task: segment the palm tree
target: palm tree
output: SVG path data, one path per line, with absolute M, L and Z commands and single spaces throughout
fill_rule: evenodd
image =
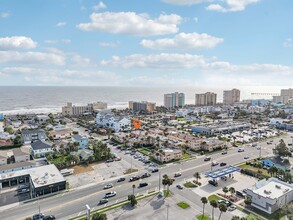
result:
M 196 179 L 196 180 L 198 184 L 198 180 L 201 179 L 200 173 L 199 172 L 195 172 L 194 175 L 194 176 Z
M 223 187 L 222 191 L 225 193 L 225 197 L 226 197 L 226 193 L 230 190 L 226 187 Z
M 204 217 L 204 213 L 205 205 L 206 203 L 207 205 L 208 201 L 206 197 L 203 197 L 202 196 L 201 201 L 203 204 L 203 212 L 202 219 Z
M 229 191 L 231 194 L 233 196 L 235 192 L 235 188 L 234 187 L 230 187 L 229 190 Z
M 219 206 L 220 214 L 218 220 L 222 219 L 221 218 L 222 212 L 226 212 L 227 210 L 227 206 L 225 204 L 221 203 Z
M 216 200 L 212 200 L 211 199 L 210 204 L 212 207 L 212 220 L 214 220 L 214 208 L 217 208 L 218 206 L 218 202 Z

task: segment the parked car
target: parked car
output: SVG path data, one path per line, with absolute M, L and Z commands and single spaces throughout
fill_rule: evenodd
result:
M 98 204 L 99 205 L 105 204 L 108 203 L 108 199 L 104 198 L 100 200 Z
M 140 177 L 136 176 L 132 176 L 134 177 L 131 177 L 129 181 L 131 181 L 129 182 L 135 181 L 140 179 Z
M 237 207 L 235 205 L 231 205 L 228 209 L 228 211 L 232 211 L 236 210 Z
M 117 182 L 121 182 L 125 181 L 125 178 L 122 177 L 118 179 Z
M 105 198 L 108 198 L 116 196 L 116 192 L 114 191 L 110 191 L 112 192 L 109 192 L 105 194 Z
M 216 187 L 217 185 L 218 187 L 218 185 L 217 181 L 213 180 L 209 180 L 208 183 Z
M 56 219 L 54 215 L 46 215 L 48 216 L 44 216 L 43 219 L 44 220 L 52 220 Z
M 240 191 L 236 191 L 236 196 L 243 197 L 247 196 L 246 195 L 245 193 Z
M 160 171 L 156 168 L 152 170 L 152 174 L 153 173 Z
M 113 162 L 114 162 L 114 159 L 109 159 L 105 161 L 108 163 Z
M 145 183 L 140 183 L 139 185 L 140 189 L 142 187 L 148 186 L 148 183 L 147 183 L 143 182 Z
M 211 157 L 206 157 L 205 156 L 204 161 L 210 161 L 211 159 Z
M 239 147 L 238 152 L 244 152 L 244 148 L 240 148 Z
M 151 174 L 147 173 L 144 174 L 140 177 L 142 178 L 146 178 L 151 176 Z
M 222 154 L 223 155 L 227 154 L 229 152 L 227 151 L 223 151 Z
M 27 184 L 20 184 L 22 185 L 18 185 L 18 190 L 29 188 L 29 185 Z
M 104 189 L 108 189 L 113 187 L 113 184 L 111 183 L 106 185 L 105 184 Z
M 44 214 L 40 213 L 36 214 L 33 215 L 33 220 L 39 220 L 43 218 L 44 216 Z
M 249 159 L 249 156 L 245 156 L 244 159 Z
M 228 164 L 224 162 L 222 162 L 221 161 L 220 166 L 226 166 Z
M 180 185 L 176 185 L 177 188 L 181 190 L 184 188 Z
M 18 194 L 21 194 L 30 192 L 30 189 L 28 188 L 22 188 L 24 189 L 19 189 L 18 192 Z
M 175 172 L 174 177 L 179 177 L 183 174 L 180 173 L 176 173 Z

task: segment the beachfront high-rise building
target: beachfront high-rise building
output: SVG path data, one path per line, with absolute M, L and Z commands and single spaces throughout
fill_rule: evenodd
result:
M 150 112 L 154 112 L 156 108 L 156 103 L 146 102 L 148 101 L 137 102 L 133 101 L 129 101 L 129 109 L 133 110 L 134 111 L 139 111 Z
M 233 104 L 239 102 L 240 102 L 240 90 L 233 88 L 235 89 L 229 90 L 227 90 L 223 91 L 223 103 L 226 104 Z
M 209 92 L 205 92 L 207 93 L 199 94 L 195 94 L 195 105 L 200 106 L 211 106 L 216 105 L 217 99 L 217 94 L 215 93 Z
M 62 115 L 71 115 L 69 116 L 75 115 L 73 116 L 81 115 L 86 113 L 90 113 L 90 114 L 97 110 L 106 109 L 107 107 L 107 103 L 101 102 L 97 102 L 95 103 L 91 103 L 87 105 L 83 106 L 76 106 L 71 104 L 73 103 L 67 103 L 67 105 L 62 107 Z
M 176 107 L 183 107 L 185 104 L 185 95 L 186 94 L 182 93 L 174 92 L 176 93 L 164 94 L 164 106 L 168 109 L 174 109 Z

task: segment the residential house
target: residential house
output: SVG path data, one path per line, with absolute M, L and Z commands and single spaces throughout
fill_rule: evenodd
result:
M 12 121 L 11 123 L 14 128 L 19 128 L 21 126 L 22 122 L 19 120 L 14 120 L 16 121 Z
M 40 157 L 44 157 L 46 153 L 50 153 L 53 152 L 51 144 L 49 144 L 49 143 L 38 140 L 39 141 L 36 141 L 32 143 L 31 144 L 32 154 L 33 156 L 38 158 Z
M 27 153 L 23 151 L 19 148 L 11 150 L 13 151 L 14 159 L 15 159 L 15 163 L 23 162 L 28 161 L 30 160 L 30 156 L 29 153 Z
M 43 123 L 48 121 L 48 120 L 51 118 L 46 115 L 37 115 L 36 118 L 39 123 Z
M 84 149 L 88 147 L 89 142 L 87 137 L 86 136 L 82 136 L 77 134 L 78 135 L 74 135 L 72 138 L 72 142 L 74 143 L 78 143 L 78 149 Z
M 129 130 L 131 125 L 131 121 L 127 118 L 123 116 L 119 116 L 117 117 L 110 113 L 99 112 L 96 116 L 96 124 L 101 127 L 105 128 L 109 128 L 115 131 L 116 132 L 127 130 Z
M 170 162 L 171 161 L 178 160 L 182 158 L 182 150 L 180 149 L 160 149 L 160 150 L 154 153 L 153 158 L 162 163 Z
M 70 138 L 72 135 L 72 130 L 70 129 L 57 129 L 59 130 L 54 130 L 49 132 L 49 137 L 55 140 Z
M 22 137 L 25 144 L 29 144 L 35 141 L 41 140 L 39 141 L 45 141 L 47 137 L 45 131 L 42 129 L 33 129 L 31 130 L 22 130 Z

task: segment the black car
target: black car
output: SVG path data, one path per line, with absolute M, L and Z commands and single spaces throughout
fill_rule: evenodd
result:
M 156 169 L 154 169 L 153 168 L 152 173 L 158 172 L 160 170 Z
M 221 161 L 220 166 L 226 166 L 228 164 L 223 162 L 222 162 Z
M 121 182 L 125 181 L 125 178 L 121 177 L 123 178 L 119 178 L 117 181 L 117 182 Z
M 143 187 L 148 186 L 148 183 L 141 183 L 140 182 L 139 187 Z
M 209 180 L 208 183 L 214 186 L 218 186 L 218 183 L 214 180 Z
M 151 176 L 151 174 L 147 173 L 144 174 L 140 177 L 142 178 L 146 178 Z
M 247 195 L 245 193 L 240 191 L 236 191 L 236 196 L 243 197 L 243 198 Z
M 223 151 L 222 154 L 223 155 L 227 154 L 228 152 L 227 151 Z
M 56 219 L 54 215 L 47 215 L 49 216 L 45 216 L 44 215 L 43 220 L 52 220 Z
M 40 220 L 45 216 L 41 213 L 40 213 L 33 215 L 33 220 Z
M 177 185 L 176 187 L 181 190 L 184 188 L 180 185 Z
M 140 177 L 136 176 L 132 176 L 134 177 L 131 177 L 129 181 L 131 181 L 129 182 L 135 181 L 140 179 Z
M 99 205 L 105 204 L 108 203 L 108 199 L 104 199 L 106 198 L 102 199 L 101 199 L 98 204 Z
M 210 161 L 211 159 L 211 157 L 207 157 L 203 159 L 205 160 L 203 161 Z

